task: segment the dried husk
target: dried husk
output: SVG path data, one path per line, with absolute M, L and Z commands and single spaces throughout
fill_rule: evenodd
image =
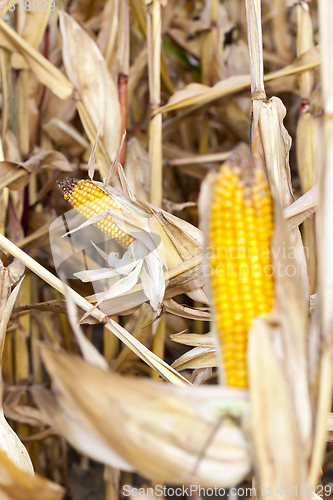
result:
M 246 406 L 246 391 L 238 391 L 214 387 L 194 388 L 190 391 L 180 391 L 172 386 L 151 381 L 125 378 L 112 373 L 108 373 L 91 366 L 79 359 L 62 352 L 43 347 L 42 354 L 46 366 L 56 387 L 55 397 L 59 406 L 70 411 L 71 416 L 75 415 L 101 439 L 118 454 L 135 467 L 140 474 L 158 483 L 214 485 L 224 487 L 236 484 L 249 472 L 250 466 L 247 445 L 241 430 L 227 415 L 241 416 Z M 52 419 L 52 409 L 48 416 Z M 48 411 L 44 404 L 44 410 Z M 40 392 L 37 403 L 41 396 Z
M 269 101 L 254 101 L 253 106 L 253 123 L 252 134 L 253 140 L 251 149 L 256 163 L 259 166 L 267 173 L 273 196 L 277 198 L 283 209 L 292 204 L 294 200 L 292 192 L 290 168 L 289 163 L 289 152 L 291 145 L 291 139 L 283 124 L 286 111 L 282 101 L 276 97 L 272 97 Z M 302 284 L 302 293 L 306 301 L 309 301 L 310 290 L 304 249 L 299 230 L 297 226 L 291 233 L 291 243 L 297 254 L 297 262 L 295 262 L 296 275 Z
M 253 325 L 249 333 L 248 356 L 248 365 L 251 407 L 249 419 L 247 421 L 250 439 L 252 440 L 256 475 L 258 483 L 265 493 L 274 499 L 279 498 L 278 490 L 281 485 L 283 492 L 286 484 L 300 487 L 306 483 L 306 469 L 307 461 L 300 446 L 298 427 L 299 422 L 296 418 L 289 387 L 289 383 L 284 371 L 284 366 L 274 349 L 272 342 L 275 335 L 280 335 L 280 332 L 274 332 L 274 325 L 270 325 L 265 319 L 259 317 L 254 319 Z M 295 493 L 292 489 L 291 496 Z
M 287 375 L 292 399 L 300 433 L 300 442 L 305 454 L 309 453 L 312 442 L 312 431 L 313 419 L 309 389 L 307 349 L 308 307 L 304 299 L 304 292 L 302 285 L 297 276 L 298 255 L 293 243 L 291 236 L 287 234 L 286 224 L 284 220 L 278 204 L 276 202 L 274 214 L 275 227 L 272 242 L 272 260 L 275 271 L 275 293 L 276 299 L 275 308 L 279 315 L 279 321 L 281 325 L 281 335 L 280 340 L 283 352 L 284 370 Z

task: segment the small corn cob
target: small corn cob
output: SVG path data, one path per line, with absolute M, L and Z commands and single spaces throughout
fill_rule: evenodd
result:
M 259 314 L 268 313 L 273 309 L 274 281 L 272 273 L 270 250 L 273 225 L 273 215 L 272 200 L 267 181 L 263 172 L 253 166 L 245 166 L 230 162 L 221 167 L 215 183 L 211 201 L 211 210 L 209 219 L 208 238 L 210 250 L 211 285 L 216 328 L 220 341 L 226 377 L 229 386 L 244 388 L 248 386 L 246 363 L 247 338 L 252 319 Z
M 106 193 L 101 189 L 96 186 L 90 180 L 66 179 L 59 179 L 57 183 L 59 190 L 63 193 L 64 197 L 74 209 L 76 209 L 80 215 L 86 219 L 89 219 L 98 214 L 110 208 L 121 210 L 120 206 Z M 93 224 L 101 230 L 125 246 L 129 246 L 134 240 L 131 236 L 123 232 L 115 223 L 110 215 Z

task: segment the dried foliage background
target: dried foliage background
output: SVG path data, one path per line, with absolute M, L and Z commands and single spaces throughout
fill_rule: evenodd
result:
M 27 449 L 37 476 L 25 475 L 0 454 L 0 490 L 4 498 L 83 499 L 118 498 L 121 485 L 148 481 L 230 486 L 259 476 L 263 484 L 322 484 L 332 469 L 332 451 L 328 445 L 321 471 L 332 392 L 331 269 L 332 196 L 330 139 L 332 108 L 331 14 L 329 2 L 322 1 L 320 14 L 316 1 L 264 0 L 260 3 L 240 0 L 55 0 L 42 12 L 42 2 L 11 1 L 0 5 L 1 124 L 0 129 L 0 220 L 1 272 L 3 413 Z M 297 279 L 277 282 L 278 318 L 258 321 L 249 347 L 251 394 L 217 386 L 217 359 L 213 335 L 209 330 L 209 303 L 201 268 L 203 216 L 199 221 L 198 200 L 202 182 L 208 173 L 216 170 L 239 142 L 252 142 L 253 157 L 267 171 L 278 205 L 276 249 L 285 241 L 291 241 L 297 252 L 291 263 L 297 267 Z M 115 159 L 125 130 L 126 136 L 119 160 L 127 177 L 114 175 L 110 183 L 134 201 L 134 195 L 149 216 L 149 229 L 158 231 L 167 250 L 167 288 L 161 316 L 152 310 L 139 286 L 93 312 L 88 323 L 77 329 L 77 318 L 91 307 L 92 287 L 74 279 L 69 292 L 56 276 L 49 238 L 50 223 L 70 209 L 55 184 L 62 177 L 85 178 L 95 167 L 95 180 L 103 181 Z M 317 199 L 324 200 L 315 226 Z M 309 328 L 309 297 L 314 314 Z M 13 256 L 25 263 L 25 271 L 13 260 Z M 319 175 L 326 160 L 327 177 Z M 95 165 L 88 161 L 95 147 Z M 189 382 L 201 387 L 193 394 Z M 178 387 L 161 383 L 161 376 Z M 31 468 L 28 456 L 24 471 Z M 281 424 L 284 430 L 273 438 Z M 105 313 L 112 318 L 105 325 Z M 145 428 L 144 443 L 139 438 Z

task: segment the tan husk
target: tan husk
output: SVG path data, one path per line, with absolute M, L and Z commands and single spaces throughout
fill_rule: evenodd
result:
M 284 367 L 273 347 L 272 342 L 275 335 L 280 335 L 277 327 L 258 317 L 254 319 L 253 326 L 249 334 L 248 357 L 248 366 L 250 389 L 251 412 L 247 422 L 250 439 L 252 440 L 256 474 L 259 484 L 272 499 L 279 498 L 278 490 L 281 485 L 284 491 L 285 485 L 301 486 L 306 483 L 306 452 L 303 456 L 300 445 L 298 423 L 295 414 L 289 389 L 289 383 L 284 371 Z

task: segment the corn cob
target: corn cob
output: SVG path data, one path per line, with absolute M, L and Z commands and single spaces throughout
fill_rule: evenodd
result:
M 106 193 L 101 189 L 96 186 L 90 180 L 66 179 L 59 179 L 57 183 L 59 190 L 63 193 L 64 197 L 74 209 L 76 209 L 80 215 L 86 219 L 89 219 L 98 214 L 110 208 L 121 210 L 120 206 Z M 109 213 L 107 216 L 94 224 L 98 228 L 125 246 L 129 246 L 134 240 L 131 236 L 123 232 L 115 223 Z
M 221 346 L 226 379 L 229 386 L 244 388 L 248 386 L 246 363 L 247 335 L 253 318 L 261 313 L 268 313 L 272 310 L 274 293 L 274 282 L 271 264 L 270 251 L 273 222 L 272 200 L 267 181 L 263 172 L 252 166 L 245 166 L 230 162 L 221 167 L 213 190 L 209 220 L 208 237 L 210 252 L 211 285 L 216 328 Z

